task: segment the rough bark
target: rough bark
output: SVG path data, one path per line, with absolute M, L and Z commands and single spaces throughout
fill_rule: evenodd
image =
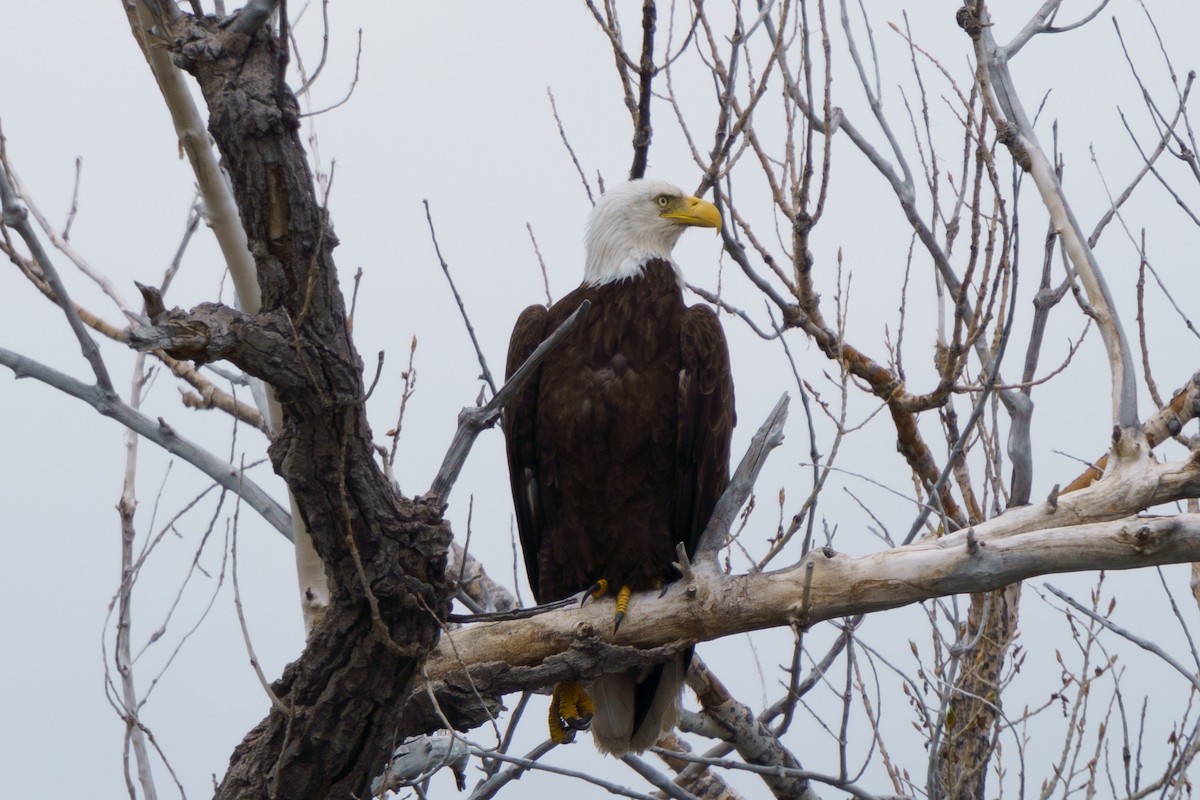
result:
M 398 498 L 372 458 L 371 433 L 364 413 L 361 363 L 350 337 L 332 255 L 336 240 L 318 201 L 299 137 L 296 100 L 280 79 L 280 54 L 275 37 L 265 25 L 243 34 L 238 27 L 186 16 L 162 21 L 175 62 L 196 78 L 209 109 L 209 127 L 230 177 L 257 270 L 262 297 L 262 311 L 252 316 L 219 306 L 155 315 L 174 334 L 167 347 L 174 357 L 200 361 L 225 358 L 276 387 L 284 424 L 269 450 L 276 471 L 287 481 L 332 585 L 331 606 L 300 659 L 288 667 L 273 688 L 281 703 L 237 746 L 217 798 L 303 798 L 367 796 L 370 778 L 380 771 L 394 742 L 408 731 L 425 730 L 439 723 L 406 706 L 412 679 L 426 653 L 435 645 L 450 601 L 444 566 L 450 535 L 437 507 Z
M 979 638 L 976 646 L 961 656 L 961 676 L 955 683 L 944 724 L 945 732 L 939 752 L 937 781 L 940 788 L 939 796 L 951 800 L 976 800 L 984 797 L 987 774 L 995 745 L 994 727 L 1002 705 L 1000 681 L 1006 657 L 1016 632 L 1021 585 L 1017 583 L 992 592 L 972 594 L 964 640 Z

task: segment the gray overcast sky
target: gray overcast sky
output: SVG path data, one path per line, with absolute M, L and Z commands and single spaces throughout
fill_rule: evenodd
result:
M 331 201 L 343 290 L 364 269 L 354 326 L 358 348 L 369 366 L 383 349 L 388 360 L 370 406 L 377 439 L 394 424 L 409 341 L 417 335 L 418 386 L 405 418 L 396 474 L 406 494 L 425 491 L 451 438 L 457 410 L 479 394 L 478 364 L 432 251 L 421 200 L 428 199 L 440 240 L 495 374 L 502 371 L 508 332 L 521 307 L 545 298 L 526 223 L 533 226 L 555 298 L 577 285 L 582 263 L 581 232 L 589 203 L 550 114 L 548 87 L 585 171 L 617 183 L 628 168 L 630 132 L 607 42 L 582 3 L 347 3 L 332 3 L 329 63 L 309 102 L 317 109 L 341 100 L 353 76 L 357 28 L 363 31 L 361 77 L 350 103 L 315 119 L 319 170 L 337 161 Z M 122 797 L 121 722 L 105 699 L 101 642 L 108 604 L 118 583 L 122 430 L 84 406 L 43 386 L 0 373 L 0 446 L 8 466 L 0 491 L 5 520 L 0 575 L 10 609 L 0 617 L 6 657 L 0 660 L 0 767 L 7 797 L 31 797 L 86 786 L 90 797 Z M 72 244 L 133 301 L 133 279 L 157 280 L 177 247 L 195 184 L 156 88 L 117 3 L 20 3 L 5 9 L 0 73 L 0 116 L 10 159 L 45 214 L 60 226 L 69 206 L 76 156 L 84 165 Z M 1049 89 L 1042 120 L 1058 119 L 1072 200 L 1086 230 L 1108 206 L 1088 146 L 1116 192 L 1140 163 L 1115 111 L 1118 103 L 1143 137 L 1150 128 L 1106 15 L 1118 15 L 1147 81 L 1166 103 L 1170 85 L 1137 3 L 1119 0 L 1087 29 L 1033 41 L 1013 65 L 1027 106 L 1034 109 Z M 228 584 L 154 689 L 143 714 L 189 795 L 201 797 L 224 771 L 230 750 L 265 713 L 268 704 L 247 663 Z M 886 186 L 853 151 L 837 144 L 830 218 L 814 241 L 827 303 L 837 291 L 832 267 L 840 250 L 851 285 L 850 329 L 882 351 L 885 324 L 893 331 L 909 233 Z M 258 519 L 241 514 L 238 570 L 257 654 L 271 678 L 303 647 L 288 544 Z M 481 437 L 458 485 L 450 515 L 460 541 L 473 497 L 473 551 L 510 585 L 510 508 L 500 435 Z M 1039 397 L 1039 444 L 1086 459 L 1103 451 L 1110 430 L 1107 365 L 1093 334 L 1068 376 L 1089 399 Z M 0 271 L 0 343 L 86 380 L 88 371 L 60 315 L 11 267 Z M 135 643 L 144 642 L 165 617 L 214 510 L 211 496 L 165 538 L 141 577 L 135 602 Z M 1150 248 L 1180 301 L 1194 309 L 1196 230 L 1158 186 L 1145 185 L 1128 211 L 1131 230 L 1151 226 Z M 728 317 L 738 391 L 737 455 L 780 393 L 793 388 L 786 360 Z M 775 666 L 790 655 L 791 634 L 775 631 L 752 637 L 763 686 L 746 636 L 699 649 L 756 706 L 777 695 Z M 142 444 L 139 471 L 139 531 L 155 533 L 206 484 L 192 468 Z M 169 631 L 138 663 L 139 688 L 144 693 L 215 591 L 226 527 L 222 514 Z M 752 553 L 774 532 L 775 492 L 785 484 L 796 498 L 808 487 L 795 471 L 810 447 L 794 401 L 788 439 L 762 478 L 760 508 L 746 536 Z M 710 235 L 691 233 L 676 252 L 692 282 L 722 290 L 761 319 L 760 304 Z M 957 3 L 912 3 L 909 12 L 914 37 L 962 81 L 969 42 L 953 22 Z M 886 21 L 900 21 L 901 4 L 871 4 L 885 95 L 901 132 L 908 131 L 897 84 L 912 90 L 907 50 Z M 214 244 L 201 229 L 168 300 L 180 307 L 231 295 Z M 182 411 L 169 377 L 160 375 L 146 408 L 221 455 L 229 451 L 229 424 L 213 415 Z M 700 178 L 666 103 L 658 103 L 650 173 L 692 189 Z M 1195 67 L 1196 3 L 1149 3 L 1180 75 Z M 1196 342 L 1165 312 L 1150 342 L 1164 352 L 1159 384 L 1170 392 L 1196 368 Z M 1107 232 L 1100 254 L 1131 336 L 1137 255 L 1115 226 Z M 843 463 L 909 496 L 912 486 L 888 440 L 849 442 Z M 830 526 L 843 527 L 837 548 L 862 553 L 880 548 L 858 506 L 840 498 L 824 509 Z M 867 483 L 839 476 L 898 533 L 909 525 L 909 504 Z M 836 61 L 835 100 L 877 141 L 848 60 Z M 883 645 L 925 636 L 919 609 L 871 621 Z M 119 324 L 113 305 L 57 254 L 75 300 Z M 790 340 L 803 374 L 828 392 L 828 363 L 798 336 Z M 1035 497 L 1078 471 L 1072 460 L 1051 455 L 1040 462 Z M 1025 644 L 1055 678 L 1051 637 L 1064 634 L 1028 622 Z M 1054 331 L 1044 364 L 1061 359 L 1083 323 L 1077 313 Z M 299 27 L 303 59 L 311 67 L 319 55 L 319 16 L 313 7 Z M 914 323 L 909 353 L 915 374 L 928 378 L 929 329 Z M 997 3 L 1002 42 L 1038 4 Z M 1038 263 L 1045 219 L 1027 202 L 1027 263 Z M 598 763 L 587 742 L 553 753 L 553 763 L 580 768 Z M 929 72 L 936 126 L 953 125 L 944 84 Z M 830 773 L 831 742 L 814 733 L 805 764 Z M 127 386 L 131 360 L 120 348 L 102 344 L 116 380 Z M 679 91 L 702 102 L 712 86 L 681 67 Z M 256 432 L 240 430 L 236 450 L 261 459 L 265 443 Z M 543 736 L 537 710 L 514 751 L 525 752 Z M 611 759 L 599 767 L 613 780 L 638 786 L 637 777 Z M 282 487 L 265 464 L 253 472 L 281 499 Z M 921 744 L 911 736 L 901 752 L 920 770 Z M 1158 586 L 1153 574 L 1116 578 L 1131 587 Z M 534 774 L 514 797 L 556 780 Z M 875 407 L 856 399 L 851 418 L 861 422 Z M 762 796 L 761 783 L 735 778 L 750 796 Z M 1042 703 L 1049 689 L 1033 684 L 1027 702 Z M 159 791 L 171 796 L 169 776 L 158 770 Z M 599 789 L 572 785 L 578 797 L 600 796 Z M 623 3 L 632 33 L 638 4 Z M 905 731 L 904 711 L 896 705 L 892 724 Z M 1181 571 L 1170 571 L 1176 589 L 1187 590 Z M 941 154 L 952 171 L 961 155 Z M 813 646 L 832 634 L 819 628 Z

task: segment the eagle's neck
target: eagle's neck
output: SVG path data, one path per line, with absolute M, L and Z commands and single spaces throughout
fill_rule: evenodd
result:
M 683 275 L 671 258 L 673 248 L 684 228 L 676 225 L 666 225 L 647 227 L 614 214 L 592 219 L 585 236 L 586 256 L 584 285 L 598 286 L 642 275 L 645 266 L 650 260 L 659 259 L 670 264 L 681 286 L 683 282 Z

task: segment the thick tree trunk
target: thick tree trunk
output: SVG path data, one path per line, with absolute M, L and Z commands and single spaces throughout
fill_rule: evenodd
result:
M 210 128 L 232 182 L 262 290 L 262 311 L 253 317 L 213 305 L 197 309 L 197 315 L 158 311 L 156 322 L 172 321 L 195 336 L 176 337 L 172 353 L 199 361 L 225 358 L 275 386 L 283 412 L 283 428 L 269 450 L 274 465 L 293 493 L 332 586 L 332 604 L 301 657 L 273 687 L 279 701 L 235 751 L 217 798 L 310 798 L 367 796 L 370 777 L 381 772 L 392 747 L 405 733 L 438 726 L 429 713 L 406 705 L 413 676 L 437 639 L 450 602 L 444 567 L 450 535 L 437 506 L 400 499 L 373 460 L 371 435 L 364 412 L 361 363 L 351 341 L 331 252 L 337 241 L 319 204 L 299 137 L 296 100 L 282 82 L 279 45 L 267 26 L 246 35 L 234 24 L 222 28 L 213 20 L 182 16 L 166 31 L 176 63 L 196 77 L 210 110 Z M 194 321 L 199 317 L 224 321 L 214 328 Z

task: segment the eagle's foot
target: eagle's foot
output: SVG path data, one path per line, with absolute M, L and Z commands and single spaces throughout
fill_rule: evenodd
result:
M 664 598 L 668 591 L 669 585 L 665 580 L 660 579 L 655 582 L 655 587 L 659 589 L 659 599 Z
M 606 579 L 601 578 L 584 592 L 580 602 L 580 608 L 584 605 L 588 599 L 598 600 L 604 597 L 608 593 L 609 584 Z
M 555 744 L 565 744 L 573 741 L 576 731 L 587 730 L 590 726 L 595 710 L 594 702 L 579 683 L 572 681 L 557 683 L 553 691 L 548 716 L 548 722 L 550 737 Z
M 632 591 L 630 587 L 623 585 L 618 592 L 616 600 L 616 610 L 614 620 L 614 634 L 618 631 L 621 624 L 626 615 L 627 610 Z

